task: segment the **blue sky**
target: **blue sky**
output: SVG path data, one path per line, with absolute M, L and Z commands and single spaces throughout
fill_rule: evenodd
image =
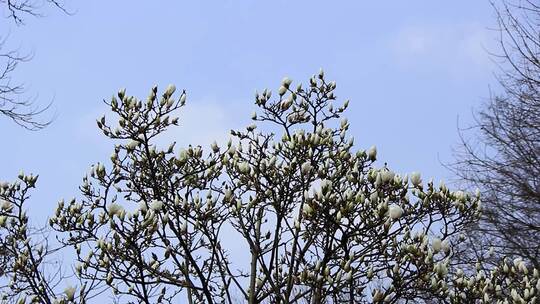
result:
M 34 53 L 34 58 L 17 69 L 13 78 L 28 85 L 28 95 L 37 95 L 39 103 L 46 104 L 53 99 L 56 118 L 51 126 L 39 132 L 29 132 L 1 118 L 0 180 L 13 180 L 21 169 L 41 175 L 29 213 L 44 217 L 52 213 L 59 199 L 77 196 L 81 179 L 92 163 L 109 159 L 112 144 L 96 131 L 95 119 L 108 112 L 102 101 L 124 86 L 131 95 L 145 97 L 153 84 L 164 87 L 171 82 L 188 91 L 188 106 L 180 115 L 183 125 L 168 135 L 181 144 L 193 143 L 207 145 L 215 139 L 224 141 L 230 129 L 247 126 L 252 111 L 254 91 L 266 88 L 276 90 L 284 76 L 304 82 L 322 66 L 330 79 L 338 81 L 337 98 L 351 100 L 348 116 L 358 149 L 377 145 L 381 167 L 385 161 L 397 172 L 421 171 L 425 179 L 447 179 L 453 177 L 439 161 L 450 161 L 452 148 L 458 141 L 457 118 L 464 125 L 471 122 L 471 109 L 480 105 L 497 86 L 493 74 L 497 69 L 486 52 L 496 50 L 496 33 L 488 28 L 494 27 L 495 18 L 488 1 L 292 1 L 83 1 L 67 0 L 72 17 L 46 7 L 44 18 L 26 18 L 26 26 L 16 26 L 9 20 L 0 18 L 0 34 L 10 33 L 9 44 Z

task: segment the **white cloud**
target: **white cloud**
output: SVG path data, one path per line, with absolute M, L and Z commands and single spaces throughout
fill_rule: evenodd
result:
M 401 63 L 409 63 L 416 64 L 420 61 L 425 63 L 436 64 L 446 68 L 454 65 L 471 67 L 471 65 L 481 68 L 491 67 L 491 63 L 488 52 L 493 43 L 489 30 L 479 25 L 470 24 L 462 25 L 410 26 L 403 28 L 391 36 L 388 41 L 388 46 L 396 60 Z
M 407 28 L 401 30 L 393 39 L 391 47 L 392 47 L 393 51 L 405 56 L 412 55 L 417 55 L 425 53 L 431 47 L 427 44 L 433 41 L 432 40 L 428 32 L 421 28 Z
M 178 147 L 184 147 L 190 144 L 194 146 L 199 145 L 207 149 L 212 142 L 215 141 L 222 145 L 227 142 L 230 136 L 230 130 L 237 126 L 231 118 L 235 116 L 232 109 L 227 108 L 225 104 L 214 102 L 200 102 L 189 102 L 179 111 L 179 126 L 172 128 L 157 140 L 158 145 L 167 145 L 175 141 Z

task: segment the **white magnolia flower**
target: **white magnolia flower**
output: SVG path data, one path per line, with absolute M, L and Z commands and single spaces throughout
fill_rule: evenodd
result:
M 282 85 L 285 87 L 289 87 L 292 82 L 292 80 L 290 78 L 287 77 L 283 78 L 282 83 Z
M 448 270 L 446 264 L 443 262 L 439 262 L 441 263 L 437 263 L 434 267 L 434 269 L 436 272 L 440 277 L 445 276 L 448 272 Z
M 158 200 L 153 200 L 151 203 L 150 208 L 153 210 L 157 211 L 161 210 L 163 206 L 163 202 Z
M 419 172 L 413 172 L 410 177 L 411 181 L 414 186 L 418 186 L 422 183 L 421 176 Z
M 402 216 L 403 212 L 403 210 L 400 206 L 396 204 L 392 204 L 391 206 L 390 204 L 388 215 L 389 213 L 390 218 L 394 219 L 394 220 L 398 219 Z
M 321 181 L 321 189 L 323 189 L 323 191 L 327 191 L 331 189 L 333 185 L 332 186 L 332 181 L 328 180 L 327 181 L 326 179 Z
M 313 211 L 313 210 L 309 204 L 304 204 L 303 207 L 304 214 L 305 212 L 307 215 L 311 215 Z
M 249 163 L 245 162 L 241 162 L 239 163 L 238 164 L 238 168 L 240 172 L 241 173 L 245 174 L 249 173 L 251 168 L 250 169 Z
M 341 210 L 340 212 L 339 210 L 336 216 L 336 220 L 338 223 L 341 222 L 342 216 Z
M 220 150 L 218 145 L 216 141 L 213 141 L 212 145 L 211 143 L 211 149 L 212 149 L 214 153 L 218 153 L 219 151 Z
M 521 299 L 521 298 L 518 294 L 516 290 L 516 289 L 513 288 L 511 291 L 511 294 L 512 298 L 515 302 L 519 302 Z
M 383 183 L 387 183 L 394 179 L 395 173 L 391 171 L 383 171 L 381 174 L 381 178 Z
M 308 162 L 303 163 L 301 167 L 301 172 L 305 175 L 306 175 L 311 171 L 312 167 L 310 161 L 306 161 Z
M 76 287 L 70 286 L 69 286 L 65 288 L 64 292 L 68 301 L 73 301 L 74 299 L 75 294 L 76 290 Z
M 442 248 L 442 243 L 441 239 L 437 238 L 434 238 L 432 241 L 432 246 L 433 250 L 435 253 L 439 252 Z
M 281 96 L 282 96 L 286 93 L 287 89 L 285 86 L 281 86 L 278 90 L 278 94 Z
M 292 98 L 288 98 L 284 100 L 283 100 L 280 105 L 281 109 L 281 110 L 285 111 L 286 110 L 291 106 L 293 101 Z
M 375 292 L 373 294 L 373 302 L 377 303 L 378 302 L 382 301 L 384 299 L 384 295 L 379 289 L 375 289 Z
M 180 98 L 180 103 L 183 104 L 185 103 L 186 99 L 186 95 L 187 94 L 183 93 Z
M 332 87 L 330 88 L 335 89 L 337 85 L 336 86 L 336 81 L 332 81 L 329 83 L 329 87 Z
M 165 94 L 169 96 L 172 96 L 176 90 L 176 89 L 175 85 L 171 84 L 167 87 Z
M 233 193 L 230 189 L 226 189 L 224 192 L 224 198 L 226 201 L 230 201 L 231 197 L 232 197 Z
M 118 215 L 123 211 L 123 207 L 120 205 L 116 203 L 113 203 L 108 206 L 107 211 L 110 217 L 111 216 Z
M 376 160 L 377 152 L 377 150 L 375 146 L 373 146 L 368 150 L 367 154 L 369 159 L 373 161 Z
M 374 278 L 373 277 L 373 267 L 369 267 L 367 272 L 366 275 L 368 279 Z
M 348 125 L 348 120 L 345 118 L 343 118 L 340 123 L 340 128 L 343 129 Z
M 188 158 L 188 154 L 186 150 L 185 149 L 181 149 L 179 153 L 179 155 L 178 160 L 182 162 L 187 160 Z
M 12 206 L 11 202 L 7 201 L 8 200 L 3 200 L 2 202 L 1 209 L 5 211 L 9 210 L 13 207 Z
M 524 261 L 523 261 L 521 257 L 519 257 L 513 260 L 513 262 L 514 266 L 519 270 L 524 273 L 528 272 L 527 271 L 527 268 Z

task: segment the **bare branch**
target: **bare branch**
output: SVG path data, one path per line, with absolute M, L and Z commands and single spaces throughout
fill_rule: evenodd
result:
M 533 1 L 502 2 L 493 4 L 497 17 L 500 35 L 499 42 L 501 53 L 496 56 L 501 60 L 498 78 L 503 90 L 501 94 L 494 95 L 475 115 L 475 125 L 467 130 L 467 134 L 461 132 L 461 147 L 456 150 L 456 162 L 449 167 L 471 187 L 478 187 L 482 193 L 484 205 L 484 214 L 480 222 L 470 229 L 471 243 L 464 248 L 470 258 L 475 258 L 476 249 L 492 247 L 494 252 L 493 261 L 504 256 L 521 257 L 536 267 L 540 267 L 540 79 L 540 8 Z M 475 136 L 466 137 L 470 130 L 476 132 Z
M 2 6 L 8 14 L 8 17 L 12 19 L 15 24 L 20 25 L 24 24 L 24 16 L 41 17 L 43 16 L 41 10 L 43 6 L 47 4 L 55 7 L 60 10 L 64 13 L 69 15 L 73 14 L 67 10 L 65 6 L 65 2 L 57 0 L 0 0 L 0 6 Z

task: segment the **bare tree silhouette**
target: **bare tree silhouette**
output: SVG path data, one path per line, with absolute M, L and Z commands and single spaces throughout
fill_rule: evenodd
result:
M 503 256 L 521 257 L 536 267 L 540 267 L 540 62 L 540 7 L 536 1 L 503 1 L 499 3 L 493 3 L 498 22 L 500 53 L 494 55 L 500 66 L 499 82 L 503 89 L 503 93 L 492 96 L 487 104 L 476 113 L 476 124 L 466 131 L 476 131 L 475 135 L 468 137 L 466 132 L 461 131 L 462 139 L 460 147 L 456 151 L 456 162 L 450 165 L 454 172 L 472 187 L 478 187 L 482 193 L 484 205 L 483 215 L 480 221 L 470 229 L 470 242 L 465 248 L 468 256 L 474 258 L 481 247 L 491 247 L 494 261 Z

